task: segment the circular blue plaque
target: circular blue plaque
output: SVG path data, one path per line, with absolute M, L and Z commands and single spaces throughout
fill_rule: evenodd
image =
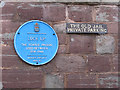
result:
M 20 26 L 15 35 L 14 40 L 14 46 L 17 53 L 22 60 L 29 64 L 34 65 L 41 65 L 45 64 L 49 62 L 53 59 L 57 52 L 58 48 L 58 38 L 55 32 L 52 28 L 51 26 L 50 26 L 46 23 L 42 21 L 36 20 L 33 20 L 29 21 Z

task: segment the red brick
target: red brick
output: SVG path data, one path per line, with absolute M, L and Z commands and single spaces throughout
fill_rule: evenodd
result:
M 68 15 L 69 19 L 79 22 L 83 21 L 81 22 L 83 22 L 87 21 L 89 21 L 87 22 L 92 21 L 92 6 L 81 5 L 77 6 L 79 5 L 76 5 L 72 6 L 68 6 Z
M 71 35 L 71 39 L 69 49 L 71 54 L 72 53 L 94 53 L 94 37 L 89 35 L 88 36 L 84 35 L 85 36 L 81 35 Z
M 67 77 L 67 88 L 96 88 L 97 87 L 96 82 L 96 75 L 92 74 L 94 75 L 90 74 L 87 74 L 89 75 L 82 73 L 75 73 L 71 74 L 68 74 Z
M 110 57 L 108 56 L 97 56 L 89 55 L 88 58 L 88 63 L 87 67 L 88 65 L 88 70 L 91 72 L 109 72 L 111 70 L 110 61 Z
M 103 5 L 98 5 L 100 6 L 95 6 L 96 10 L 96 21 L 107 22 L 118 22 L 118 7 L 113 5 L 114 6 L 109 6 L 105 5 L 107 6 Z
M 65 44 L 66 44 L 67 38 L 68 37 L 64 34 L 56 34 L 58 35 L 59 43 L 60 45 Z
M 57 21 L 64 21 L 66 17 L 65 14 L 65 5 L 61 4 L 45 4 L 44 6 L 43 19 L 45 21 L 54 21 L 52 22 Z
M 63 54 L 65 55 L 57 55 L 55 59 L 56 63 L 57 71 L 61 72 L 65 72 L 63 73 L 68 72 L 76 72 L 85 71 L 86 63 L 85 62 L 85 58 L 83 56 L 75 55 L 69 55 L 65 54 L 67 55 Z
M 99 75 L 98 80 L 99 84 L 99 88 L 118 88 L 119 86 L 119 84 L 118 75 L 112 74 L 102 74 L 104 75 Z
M 65 54 L 67 51 L 67 46 L 65 45 L 59 45 L 58 52 L 58 54 Z

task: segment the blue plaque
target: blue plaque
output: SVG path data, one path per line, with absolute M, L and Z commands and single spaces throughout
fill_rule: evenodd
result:
M 50 26 L 46 23 L 42 21 L 36 20 L 33 20 L 29 21 L 20 26 L 15 35 L 14 40 L 14 47 L 17 53 L 22 60 L 29 64 L 34 65 L 41 65 L 45 64 L 49 62 L 53 59 L 57 52 L 58 48 L 58 38 L 55 32 L 52 28 L 51 26 Z

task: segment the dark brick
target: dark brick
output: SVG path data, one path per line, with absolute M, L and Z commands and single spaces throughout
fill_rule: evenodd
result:
M 58 52 L 59 54 L 63 54 L 67 53 L 67 46 L 65 45 L 59 45 Z
M 3 68 L 8 69 L 12 69 L 10 70 L 6 70 L 6 72 L 21 72 L 19 71 L 24 72 L 30 72 L 31 69 L 31 72 L 36 72 L 39 71 L 37 72 L 51 73 L 55 71 L 56 70 L 55 63 L 56 62 L 52 61 L 44 65 L 36 67 L 37 66 L 33 66 L 28 64 L 21 59 L 17 56 L 7 55 L 9 56 L 5 55 L 7 56 L 2 56 L 2 64 Z M 16 71 L 14 70 L 19 69 Z
M 71 39 L 69 49 L 71 54 L 72 53 L 94 53 L 94 37 L 93 36 L 89 36 L 83 35 L 85 36 L 81 35 L 71 35 Z
M 45 4 L 44 6 L 43 19 L 45 21 L 64 21 L 66 17 L 65 14 L 65 5 L 59 4 Z
M 75 55 L 69 55 L 65 54 L 67 55 L 63 54 L 65 55 L 57 55 L 55 59 L 56 61 L 57 70 L 61 72 L 76 72 L 85 71 L 86 64 L 85 63 L 85 58 L 83 56 Z
M 67 36 L 64 34 L 58 34 L 59 43 L 60 45 L 65 44 L 66 44 L 67 40 Z
M 72 73 L 74 74 L 68 74 L 67 77 L 67 88 L 96 88 L 97 87 L 96 82 L 96 75 L 92 74 L 76 73 Z
M 30 65 L 32 67 L 31 65 L 27 64 L 23 61 L 17 56 L 7 55 L 9 56 L 5 55 L 7 56 L 2 56 L 2 66 L 8 68 L 25 68 L 26 66 L 26 70 L 28 66 L 30 69 Z
M 41 81 L 37 81 L 39 82 L 33 82 L 29 83 L 31 82 L 27 83 L 23 83 L 25 82 L 19 83 L 15 83 L 17 82 L 13 83 L 3 83 L 3 87 L 5 88 L 42 88 L 41 83 Z M 29 89 L 29 90 L 30 90 L 31 89 Z
M 69 19 L 79 22 L 83 21 L 83 22 L 87 21 L 89 21 L 87 22 L 92 21 L 92 6 L 80 5 L 75 5 L 73 6 L 68 6 L 68 15 Z
M 23 88 L 25 89 L 21 88 L 17 88 L 17 89 L 18 90 L 41 90 L 37 88 L 38 89 L 34 88 Z M 15 90 L 16 88 L 12 89 L 14 88 L 4 88 L 1 90 Z
M 88 63 L 87 67 L 88 65 L 88 70 L 91 72 L 109 72 L 111 70 L 110 61 L 110 57 L 108 56 L 97 56 L 89 55 L 88 58 Z
M 43 78 L 44 80 L 42 73 L 38 72 L 39 73 L 25 73 L 21 72 L 23 73 L 20 72 L 18 73 L 4 73 L 2 74 L 3 78 L 2 76 L 3 87 L 6 88 L 41 88 L 43 83 Z
M 96 21 L 105 22 L 118 22 L 118 7 L 113 5 L 114 6 L 109 6 L 102 5 L 98 6 L 95 6 L 96 12 Z
M 116 75 L 114 74 L 102 74 L 104 75 L 99 75 L 98 80 L 99 84 L 99 88 L 118 88 L 119 86 L 119 82 L 117 73 Z
M 24 83 L 22 82 L 27 83 L 28 82 L 29 83 L 33 82 L 37 82 L 41 81 L 42 83 L 43 78 L 42 74 L 38 72 L 39 73 L 2 73 L 3 78 L 2 76 L 2 82 L 7 83 L 5 82 L 10 83 L 16 83 L 14 82 L 19 83 Z
M 40 67 L 36 67 L 36 69 L 33 65 L 31 68 L 4 68 L 3 66 L 2 73 L 31 73 L 29 74 L 34 73 L 43 73 Z M 28 65 L 28 67 L 29 67 L 29 66 Z

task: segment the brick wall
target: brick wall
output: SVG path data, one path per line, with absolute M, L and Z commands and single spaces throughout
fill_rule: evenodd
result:
M 6 2 L 2 7 L 2 14 L 1 12 L 2 20 L 0 20 L 2 24 L 2 33 L 0 34 L 0 38 L 3 38 L 0 44 L 2 47 L 2 54 L 0 57 L 2 57 L 2 82 L 4 88 L 65 88 L 117 88 L 118 86 L 118 20 L 119 22 L 118 15 L 118 5 L 106 4 L 93 4 L 69 3 L 55 3 L 33 2 Z M 36 19 L 41 20 L 46 22 L 53 27 L 57 34 L 59 39 L 59 49 L 54 59 L 49 63 L 45 65 L 41 66 L 32 66 L 27 64 L 20 59 L 16 53 L 14 49 L 13 43 L 14 35 L 20 25 L 27 21 L 31 20 Z M 93 34 L 66 34 L 66 23 L 71 23 L 69 22 L 76 23 L 100 23 L 107 24 L 108 30 L 108 34 L 103 35 Z

